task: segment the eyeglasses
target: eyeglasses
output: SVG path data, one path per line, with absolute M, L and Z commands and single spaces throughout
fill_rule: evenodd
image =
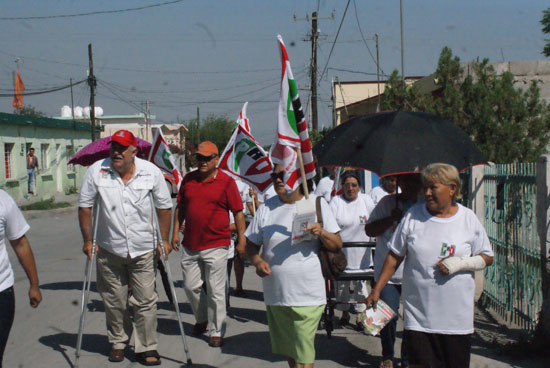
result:
M 284 182 L 284 171 L 281 171 L 277 173 L 273 172 L 270 174 L 271 180 L 275 182 L 278 179 Z
M 202 162 L 208 162 L 217 157 L 217 155 L 216 154 L 209 156 L 204 156 L 197 154 L 196 157 L 197 161 Z
M 353 188 L 358 187 L 358 184 L 356 183 L 345 183 L 342 185 L 344 188 L 348 188 L 352 187 Z

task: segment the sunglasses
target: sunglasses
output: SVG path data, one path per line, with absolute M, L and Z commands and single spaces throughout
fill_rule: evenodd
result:
M 284 171 L 281 171 L 277 173 L 273 172 L 270 174 L 271 180 L 275 182 L 278 179 L 284 182 Z
M 197 153 L 196 157 L 197 161 L 202 162 L 208 162 L 217 157 L 217 155 L 215 154 L 210 156 L 206 156 L 198 155 Z

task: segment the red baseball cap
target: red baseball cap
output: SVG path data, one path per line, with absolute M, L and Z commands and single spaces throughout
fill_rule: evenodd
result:
M 135 147 L 137 147 L 137 140 L 133 134 L 130 131 L 126 130 L 118 130 L 118 131 L 114 133 L 111 137 L 111 142 L 113 141 L 118 143 L 121 145 L 126 147 L 131 145 Z
M 209 141 L 204 141 L 199 144 L 198 149 L 196 152 L 196 154 L 207 157 L 214 155 L 218 155 L 218 150 L 217 146 L 213 143 Z

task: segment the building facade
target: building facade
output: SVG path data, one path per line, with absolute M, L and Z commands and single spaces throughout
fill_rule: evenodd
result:
M 79 165 L 67 165 L 70 158 L 80 149 L 91 142 L 90 125 L 85 123 L 61 120 L 43 117 L 33 117 L 4 113 L 0 113 L 0 148 L 4 161 L 0 174 L 0 189 L 4 190 L 17 200 L 27 197 L 27 174 L 26 159 L 28 151 L 32 147 L 38 160 L 40 174 L 36 175 L 35 188 L 35 195 L 40 198 L 49 198 L 59 192 L 63 193 L 74 192 L 79 186 L 86 169 Z

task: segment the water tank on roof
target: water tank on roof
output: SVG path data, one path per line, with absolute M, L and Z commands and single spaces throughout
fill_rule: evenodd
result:
M 86 117 L 90 117 L 90 108 L 89 106 L 85 106 L 83 109 L 83 116 Z
M 63 106 L 62 105 L 61 112 L 61 117 L 68 118 L 66 117 L 71 117 L 71 108 L 67 105 Z
M 83 116 L 86 117 L 90 117 L 91 115 L 91 107 L 89 106 L 87 106 L 83 108 Z M 101 107 L 97 106 L 95 108 L 94 114 L 95 112 L 95 117 L 98 117 L 103 115 L 103 110 Z
M 79 106 L 76 106 L 74 109 L 74 114 L 75 118 L 82 118 L 83 116 L 83 108 Z
M 100 106 L 96 106 L 95 109 L 95 116 L 98 117 L 103 115 L 103 110 Z

